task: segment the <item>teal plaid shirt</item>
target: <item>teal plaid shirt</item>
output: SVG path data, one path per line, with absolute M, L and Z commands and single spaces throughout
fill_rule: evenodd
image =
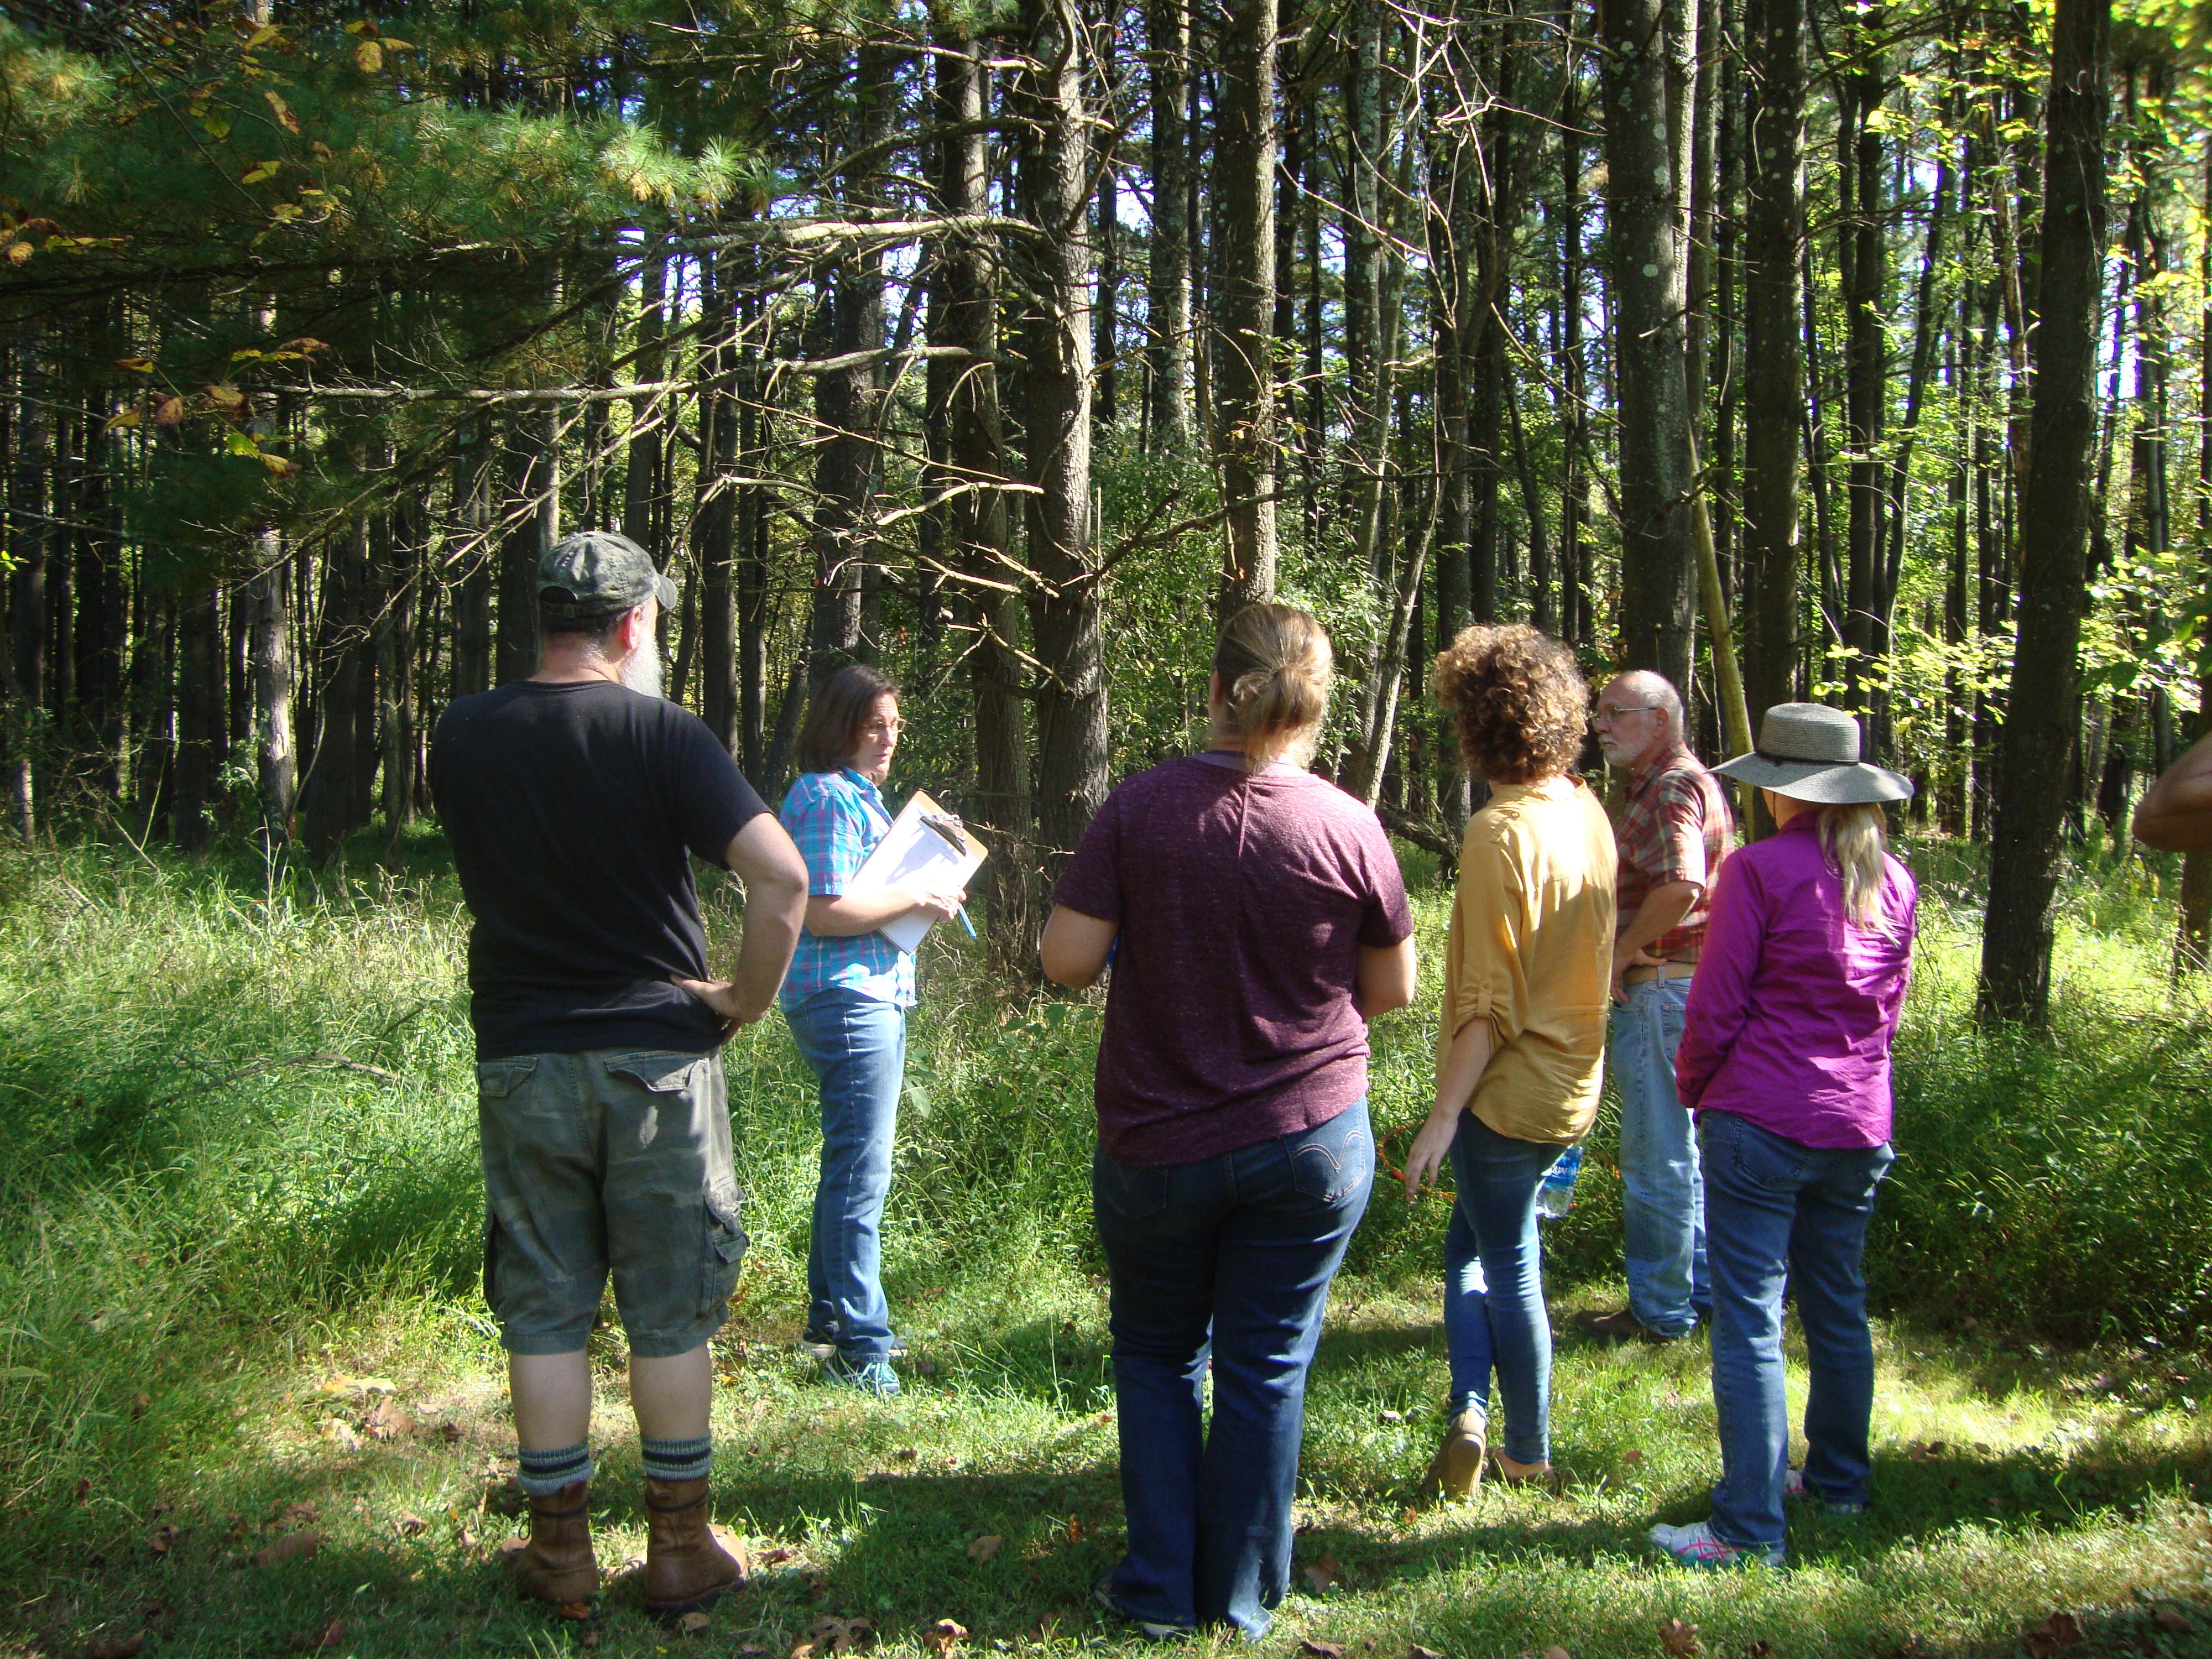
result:
M 779 819 L 808 864 L 810 897 L 841 896 L 891 825 L 892 817 L 876 786 L 849 767 L 833 773 L 805 773 L 798 777 L 783 800 Z M 804 930 L 780 994 L 781 1006 L 788 1011 L 820 990 L 840 985 L 904 1008 L 915 1002 L 914 961 L 878 931 L 851 937 L 825 938 Z

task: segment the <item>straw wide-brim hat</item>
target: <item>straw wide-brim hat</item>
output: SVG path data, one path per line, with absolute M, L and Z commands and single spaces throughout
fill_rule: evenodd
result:
M 1712 769 L 1716 773 L 1793 799 L 1824 805 L 1884 802 L 1908 799 L 1915 792 L 1912 783 L 1901 775 L 1861 761 L 1860 722 L 1849 713 L 1815 703 L 1784 703 L 1770 708 L 1763 716 L 1756 750 Z

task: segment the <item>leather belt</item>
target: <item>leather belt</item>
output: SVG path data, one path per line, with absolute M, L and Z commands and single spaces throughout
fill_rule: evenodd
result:
M 1670 961 L 1656 965 L 1630 967 L 1622 975 L 1625 985 L 1688 979 L 1693 975 L 1695 963 Z

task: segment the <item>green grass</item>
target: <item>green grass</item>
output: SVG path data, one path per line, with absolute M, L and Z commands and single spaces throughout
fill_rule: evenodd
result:
M 905 1397 L 881 1406 L 824 1392 L 793 1359 L 812 1170 L 811 1081 L 773 1018 L 728 1052 L 752 1255 L 718 1358 L 716 1504 L 760 1562 L 759 1580 L 690 1639 L 660 1632 L 619 1579 L 583 1626 L 516 1605 L 492 1565 L 512 1453 L 496 1340 L 475 1291 L 481 1217 L 456 896 L 433 835 L 410 841 L 397 872 L 283 878 L 238 854 L 189 867 L 92 848 L 0 860 L 0 1656 L 68 1656 L 143 1630 L 162 1655 L 306 1651 L 337 1622 L 333 1653 L 789 1653 L 820 1616 L 869 1618 L 888 1653 L 920 1656 L 932 1620 L 959 1620 L 974 1653 L 1127 1647 L 1085 1599 L 1121 1533 L 1102 1285 L 1086 1190 L 1095 1006 L 1000 994 L 953 940 L 927 963 L 888 1235 L 890 1294 L 916 1350 Z M 1796 1521 L 1790 1571 L 1705 1577 L 1659 1566 L 1641 1536 L 1652 1520 L 1695 1518 L 1718 1466 L 1703 1349 L 1607 1351 L 1562 1336 L 1553 1401 L 1559 1496 L 1494 1492 L 1456 1509 L 1416 1504 L 1445 1384 L 1436 1281 L 1445 1209 L 1379 1188 L 1336 1294 L 1310 1396 L 1297 1586 L 1267 1650 L 1289 1655 L 1304 1640 L 1400 1659 L 1414 1643 L 1452 1656 L 1656 1655 L 1667 1620 L 1697 1624 L 1709 1655 L 2016 1653 L 2023 1626 L 2070 1610 L 2087 1636 L 2072 1652 L 2212 1652 L 2212 1362 L 2201 1339 L 2212 1241 L 2212 1173 L 2203 1166 L 2209 1026 L 2194 990 L 2164 981 L 2171 872 L 2092 856 L 2069 887 L 2053 1039 L 2031 1045 L 1971 1032 L 1974 870 L 1956 848 L 1914 848 L 1929 889 L 1919 979 L 1899 1049 L 1899 1165 L 1872 1256 L 1882 1307 L 1875 1509 L 1863 1522 Z M 1617 1297 L 1618 1189 L 1601 1123 L 1577 1212 L 1546 1235 L 1555 1317 Z M 643 1547 L 635 1437 L 621 1400 L 621 1335 L 599 1334 L 599 1557 L 614 1570 Z M 1435 984 L 1420 1006 L 1378 1025 L 1373 1105 L 1379 1126 L 1410 1125 L 1425 1108 Z M 295 1530 L 323 1536 L 313 1555 L 260 1566 L 254 1554 Z M 1425 867 L 1409 857 L 1426 943 L 1443 920 Z M 714 887 L 709 921 L 726 945 L 733 899 Z M 1326 1556 L 1341 1571 L 1324 1593 L 1303 1574 Z

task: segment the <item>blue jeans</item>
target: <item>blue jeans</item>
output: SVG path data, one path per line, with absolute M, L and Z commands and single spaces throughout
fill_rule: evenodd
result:
M 1462 1113 L 1450 1151 L 1457 1192 L 1445 1242 L 1444 1327 L 1451 1373 L 1450 1413 L 1477 1407 L 1486 1419 L 1493 1369 L 1506 1418 L 1505 1453 L 1516 1462 L 1541 1463 L 1548 1460 L 1548 1394 L 1552 1358 L 1551 1334 L 1543 1297 L 1535 1198 L 1542 1180 L 1565 1149 L 1559 1144 L 1528 1142 L 1499 1135 L 1470 1111 Z
M 1094 1209 L 1110 1273 L 1110 1315 L 1127 1553 L 1113 1572 L 1108 1589 L 1119 1610 L 1134 1618 L 1187 1627 L 1225 1621 L 1251 1640 L 1265 1635 L 1288 1584 L 1306 1376 L 1319 1340 L 1328 1288 L 1367 1204 L 1374 1172 L 1373 1139 L 1364 1099 L 1320 1127 L 1195 1163 L 1158 1168 L 1126 1167 L 1099 1152 L 1093 1165 Z M 1203 1389 L 1210 1358 L 1213 1385 L 1211 1430 L 1202 1428 Z
M 1674 1085 L 1674 1057 L 1682 1033 L 1690 981 L 1684 979 L 1630 984 L 1626 1004 L 1613 1003 L 1609 1016 L 1610 1058 L 1620 1100 L 1620 1166 L 1624 1188 L 1625 1262 L 1631 1312 L 1648 1328 L 1666 1337 L 1688 1334 L 1711 1302 L 1698 1147 L 1690 1114 L 1680 1103 Z
M 1894 1157 L 1889 1146 L 1831 1151 L 1809 1147 L 1729 1113 L 1713 1111 L 1699 1122 L 1713 1276 L 1712 1378 L 1724 1473 L 1714 1492 L 1711 1526 L 1723 1541 L 1778 1556 L 1784 1540 L 1783 1503 L 1789 1432 L 1781 1323 L 1785 1273 L 1808 1348 L 1809 1379 L 1804 1427 L 1809 1449 L 1804 1471 L 1808 1491 L 1832 1502 L 1864 1503 L 1870 1466 L 1869 1443 L 1875 1372 L 1863 1271 L 1863 1249 L 1878 1188 Z
M 820 1173 L 813 1207 L 808 1262 L 809 1334 L 836 1344 L 842 1355 L 856 1361 L 885 1357 L 893 1340 L 880 1279 L 880 1221 L 889 1186 L 906 1039 L 905 1010 L 843 986 L 816 992 L 785 1014 L 798 1046 L 819 1079 L 823 1133 Z

